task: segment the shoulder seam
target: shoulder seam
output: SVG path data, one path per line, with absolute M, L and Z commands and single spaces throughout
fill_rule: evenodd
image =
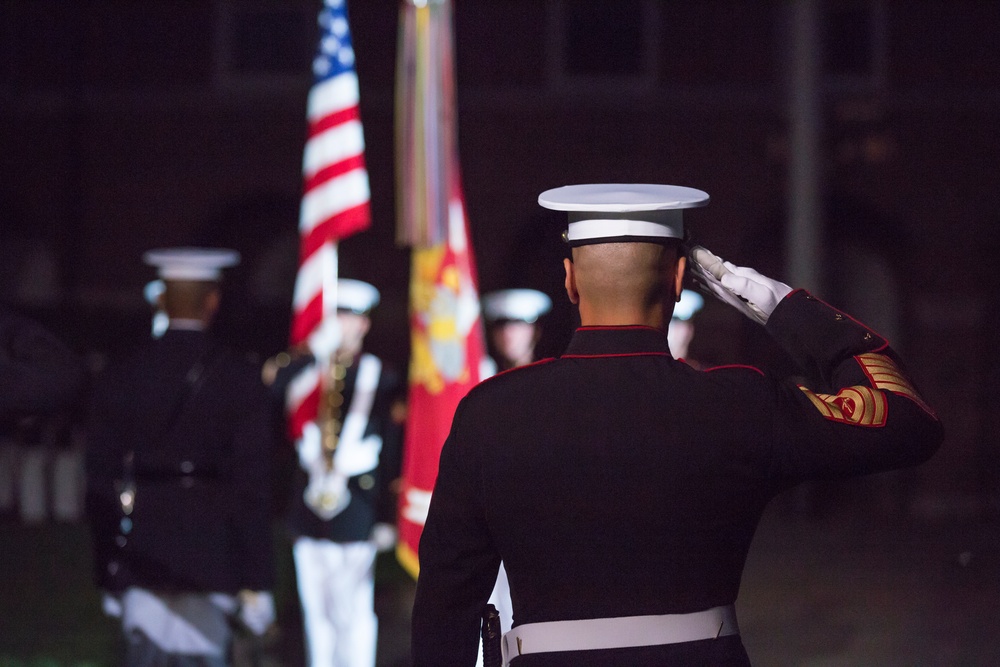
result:
M 554 357 L 549 357 L 527 364 L 499 371 L 487 378 L 482 379 L 478 384 L 481 385 L 494 379 L 511 373 L 546 364 L 557 359 Z

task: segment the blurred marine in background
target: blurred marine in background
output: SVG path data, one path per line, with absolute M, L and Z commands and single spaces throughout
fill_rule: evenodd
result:
M 380 300 L 376 287 L 358 280 L 338 279 L 337 286 L 336 334 L 328 350 L 320 343 L 275 356 L 264 365 L 264 380 L 276 398 L 294 397 L 312 390 L 318 373 L 326 373 L 322 380 L 316 421 L 306 422 L 296 444 L 299 464 L 290 503 L 288 523 L 293 541 L 293 552 L 299 597 L 302 607 L 308 667 L 375 667 L 378 621 L 374 611 L 374 571 L 377 552 L 391 548 L 395 544 L 393 483 L 399 475 L 404 407 L 402 398 L 403 386 L 397 373 L 362 347 L 371 325 L 370 313 Z M 322 355 L 329 358 L 328 365 L 317 362 Z
M 689 358 L 689 349 L 695 333 L 694 315 L 704 306 L 704 299 L 700 294 L 692 290 L 684 289 L 674 308 L 668 327 L 667 335 L 670 351 L 673 357 L 696 367 L 701 367 L 697 362 Z
M 234 624 L 261 635 L 275 619 L 271 591 L 275 579 L 271 534 L 271 459 L 273 443 L 270 400 L 256 367 L 210 337 L 208 330 L 219 303 L 221 270 L 238 262 L 238 254 L 229 250 L 182 248 L 150 251 L 143 258 L 158 269 L 164 287 L 158 303 L 168 318 L 166 330 L 127 357 L 113 361 L 98 381 L 92 401 L 87 458 L 87 509 L 93 535 L 96 584 L 105 592 L 104 611 L 121 619 L 126 645 L 125 665 L 229 665 Z
M 487 322 L 489 343 L 496 367 L 492 373 L 485 373 L 484 377 L 494 374 L 497 370 L 502 371 L 532 363 L 536 360 L 535 349 L 541 336 L 542 331 L 539 319 L 551 310 L 551 301 L 547 295 L 534 289 L 505 289 L 491 292 L 485 295 L 482 300 L 484 318 Z

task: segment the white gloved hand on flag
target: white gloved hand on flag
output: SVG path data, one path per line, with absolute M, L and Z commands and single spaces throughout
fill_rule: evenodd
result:
M 765 324 L 780 301 L 791 292 L 792 288 L 787 285 L 764 276 L 752 268 L 737 266 L 720 258 L 701 246 L 694 246 L 690 253 L 690 269 L 695 280 L 703 285 L 720 299 L 761 324 Z
M 341 328 L 336 317 L 324 317 L 320 324 L 308 337 L 306 341 L 310 351 L 319 363 L 328 363 L 341 344 L 342 340 Z

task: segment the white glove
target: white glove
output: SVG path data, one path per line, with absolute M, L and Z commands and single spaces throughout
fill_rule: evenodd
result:
M 345 509 L 350 504 L 352 495 L 347 486 L 348 478 L 337 470 L 326 470 L 324 465 L 320 465 L 310 473 L 308 482 L 303 494 L 304 503 L 323 521 L 329 521 Z
M 121 598 L 117 595 L 106 591 L 102 593 L 101 605 L 103 613 L 109 617 L 114 618 L 121 618 L 123 613 L 123 608 Z
M 309 421 L 303 425 L 301 438 L 296 443 L 296 448 L 300 465 L 305 472 L 310 473 L 319 464 L 322 454 L 322 433 L 317 424 L 313 421 Z
M 378 553 L 386 552 L 392 549 L 396 545 L 398 538 L 398 532 L 395 526 L 391 524 L 382 522 L 377 522 L 373 527 L 370 536 L 370 540 L 375 546 Z
M 306 342 L 310 351 L 320 364 L 328 363 L 332 356 L 340 346 L 342 339 L 341 327 L 336 317 L 331 316 L 324 318 L 319 326 L 308 338 Z
M 238 615 L 240 622 L 254 634 L 259 636 L 263 635 L 276 619 L 274 602 L 272 594 L 266 591 L 254 591 L 244 590 L 239 593 L 240 605 Z
M 341 433 L 341 439 L 337 447 L 334 459 L 337 470 L 349 477 L 357 476 L 375 469 L 379 463 L 379 458 L 382 446 L 382 438 L 376 434 L 372 434 L 362 439 L 350 437 L 347 421 L 345 419 L 345 425 Z M 353 416 L 349 415 L 348 420 Z
M 720 299 L 761 324 L 765 324 L 780 301 L 791 292 L 792 288 L 785 284 L 766 277 L 751 268 L 737 266 L 720 258 L 701 246 L 695 246 L 690 253 L 691 262 L 690 267 L 695 280 L 701 283 L 710 290 Z
M 351 499 L 351 494 L 347 486 L 347 476 L 338 469 L 329 470 L 322 454 L 322 434 L 320 428 L 313 422 L 307 422 L 303 427 L 302 437 L 296 444 L 300 465 L 308 474 L 308 481 L 303 496 L 306 505 L 324 521 L 328 521 L 345 509 Z

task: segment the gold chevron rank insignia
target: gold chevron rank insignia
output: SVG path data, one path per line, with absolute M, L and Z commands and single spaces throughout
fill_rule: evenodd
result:
M 828 420 L 867 427 L 880 427 L 886 425 L 887 401 L 884 393 L 865 386 L 854 386 L 843 389 L 835 395 L 816 393 L 806 387 L 799 385 L 799 387 L 806 395 L 821 414 Z
M 801 385 L 799 387 L 824 417 L 830 420 L 862 426 L 879 427 L 885 424 L 887 409 L 886 391 L 909 398 L 929 414 L 934 415 L 933 410 L 922 399 L 894 361 L 885 355 L 873 353 L 866 353 L 854 357 L 871 382 L 871 386 L 854 386 L 843 389 L 835 395 L 816 393 Z
M 931 407 L 920 397 L 916 390 L 892 359 L 884 355 L 873 353 L 866 353 L 857 356 L 856 358 L 876 389 L 880 389 L 904 396 L 915 402 L 919 407 L 932 416 L 935 414 Z

